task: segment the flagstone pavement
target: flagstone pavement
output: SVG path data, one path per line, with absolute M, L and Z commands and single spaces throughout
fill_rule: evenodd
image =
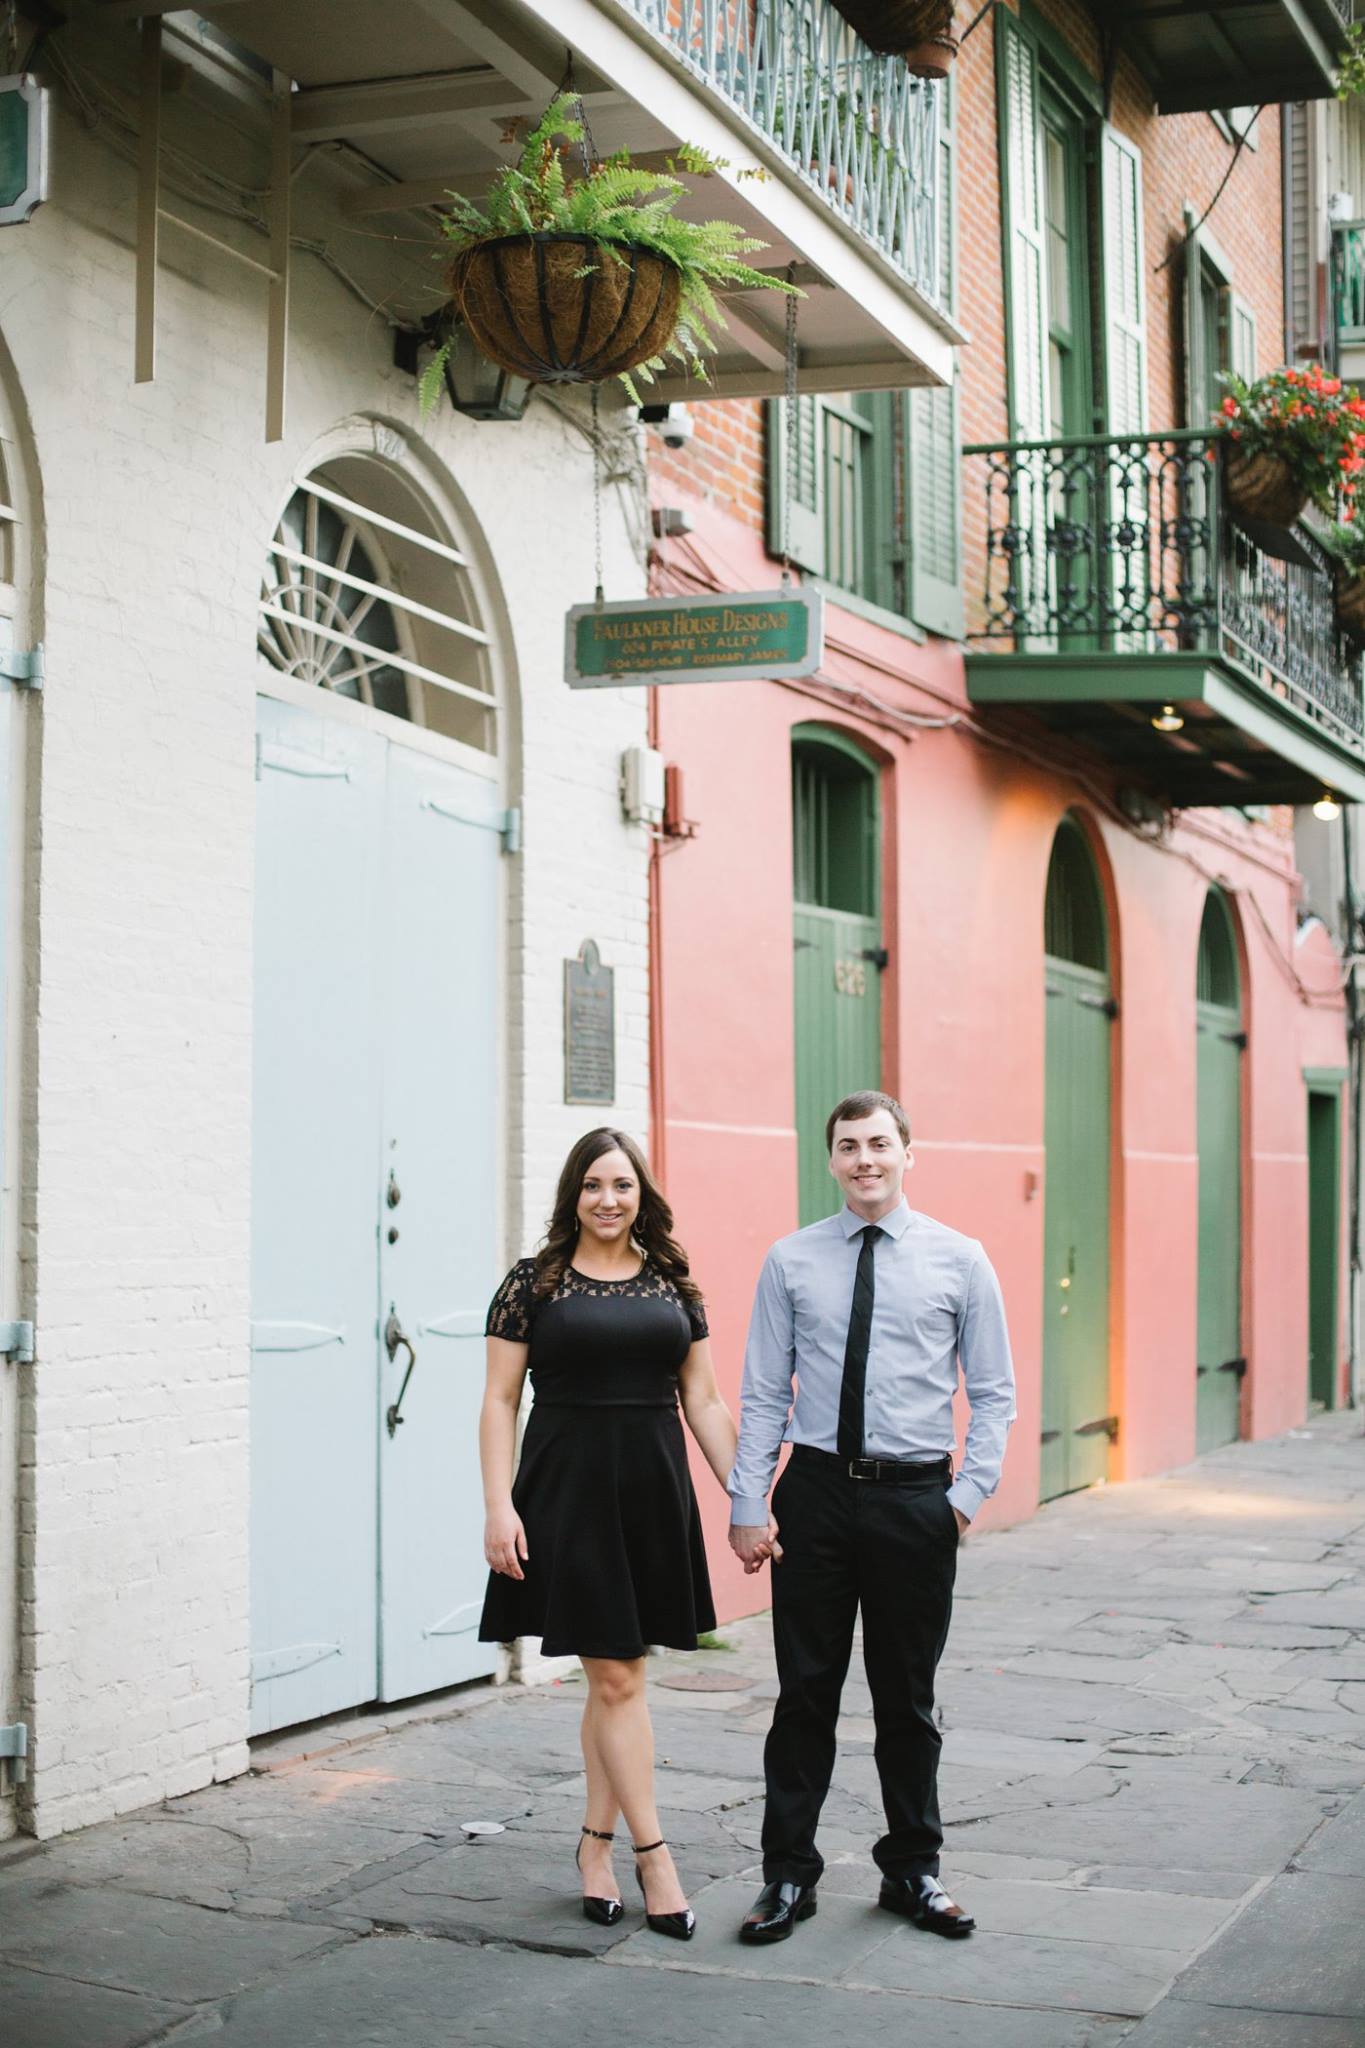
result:
M 0 2039 L 7 2048 L 124 2048 L 214 2035 L 228 2048 L 569 2048 L 616 2039 L 649 2048 L 811 2048 L 886 2035 L 946 2048 L 1365 2048 L 1365 1444 L 1358 1415 L 1323 1417 L 1268 1444 L 1232 1446 L 1161 1479 L 1098 1489 L 1050 1505 L 1025 1524 L 963 1545 L 953 1632 L 940 1674 L 946 1879 L 979 1921 L 972 1939 L 948 1944 L 878 1911 L 869 1844 L 880 1829 L 869 1695 L 855 1658 L 821 1844 L 828 1863 L 817 1916 L 772 1950 L 741 1948 L 734 1928 L 758 1886 L 762 1743 L 775 1687 L 765 1618 L 730 1627 L 701 1655 L 650 1659 L 663 1817 L 701 1924 L 689 1946 L 648 1933 L 628 1881 L 625 1920 L 601 1931 L 577 1913 L 572 1862 L 582 1800 L 577 1738 L 582 1680 L 451 1692 L 404 1711 L 343 1719 L 258 1745 L 251 1775 L 45 1845 L 11 1845 L 0 1857 Z M 500 1822 L 501 1832 L 470 1839 L 468 1821 Z

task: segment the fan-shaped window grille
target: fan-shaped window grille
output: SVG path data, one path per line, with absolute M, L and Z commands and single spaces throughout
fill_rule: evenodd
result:
M 356 456 L 337 459 L 299 485 L 287 504 L 272 542 L 261 593 L 257 649 L 273 669 L 489 752 L 496 748 L 495 706 L 489 660 L 489 637 L 481 624 L 466 557 L 440 534 L 428 509 L 396 471 L 371 458 Z
M 1045 950 L 1048 956 L 1103 972 L 1108 968 L 1105 912 L 1094 860 L 1080 827 L 1068 818 L 1058 828 L 1051 857 L 1045 903 Z
M 1211 887 L 1206 897 L 1200 932 L 1197 966 L 1197 1000 L 1231 1010 L 1240 1009 L 1240 979 L 1235 940 L 1227 904 L 1220 890 Z

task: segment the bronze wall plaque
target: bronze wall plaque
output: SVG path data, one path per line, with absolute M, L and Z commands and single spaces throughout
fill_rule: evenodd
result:
M 602 965 L 599 950 L 594 940 L 584 941 L 577 959 L 564 961 L 564 1034 L 565 1062 L 564 1099 L 567 1104 L 612 1104 L 615 1099 L 614 969 Z

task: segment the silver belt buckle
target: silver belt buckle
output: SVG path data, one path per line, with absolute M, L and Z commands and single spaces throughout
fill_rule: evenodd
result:
M 866 1472 L 857 1470 L 858 1466 L 876 1465 L 877 1460 L 865 1458 L 849 1460 L 847 1471 L 850 1478 L 859 1481 L 865 1481 L 870 1476 Z

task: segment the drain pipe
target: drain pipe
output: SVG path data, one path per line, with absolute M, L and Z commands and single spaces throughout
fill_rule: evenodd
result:
M 1353 869 L 1352 806 L 1346 803 L 1341 812 L 1344 875 L 1343 904 L 1347 966 L 1345 990 L 1348 1025 L 1347 1110 L 1349 1121 L 1349 1247 L 1348 1326 L 1349 1396 L 1350 1406 L 1359 1410 L 1362 1404 L 1359 1333 L 1361 1273 L 1361 1197 L 1362 1175 L 1361 1118 L 1362 1025 L 1356 963 L 1359 941 L 1358 917 Z

